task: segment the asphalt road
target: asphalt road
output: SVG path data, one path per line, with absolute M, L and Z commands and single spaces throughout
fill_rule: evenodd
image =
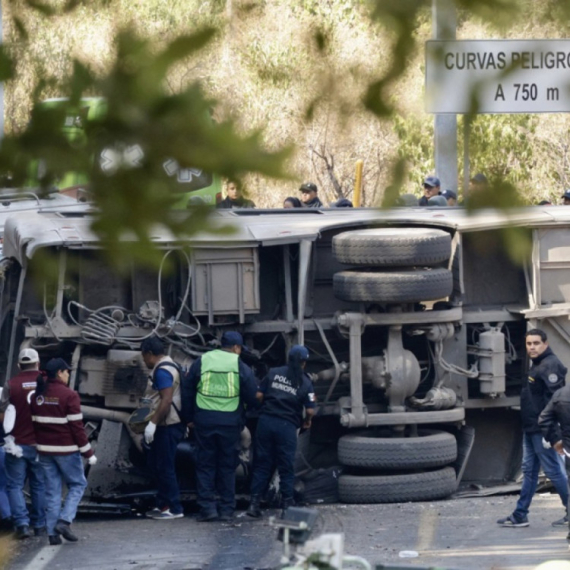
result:
M 570 561 L 565 529 L 553 528 L 550 523 L 563 515 L 563 511 L 558 496 L 536 495 L 530 515 L 531 527 L 518 529 L 499 528 L 495 520 L 512 512 L 515 496 L 449 500 L 429 503 L 411 503 L 384 505 L 334 505 L 317 507 L 320 516 L 312 537 L 325 533 L 343 532 L 345 536 L 345 553 L 361 555 L 371 563 L 405 567 L 438 567 L 461 570 L 531 570 L 544 561 L 556 559 Z M 267 515 L 278 511 L 269 511 L 261 521 L 250 520 L 240 512 L 233 523 L 197 523 L 193 515 L 170 521 L 155 521 L 137 517 L 115 518 L 81 518 L 73 525 L 81 541 L 51 548 L 45 539 L 31 539 L 17 545 L 17 552 L 9 566 L 9 570 L 66 570 L 77 569 L 144 570 L 157 569 L 180 570 L 258 570 L 274 568 L 279 562 L 282 544 L 275 540 L 276 532 L 267 522 Z M 417 558 L 400 558 L 400 551 L 416 551 Z

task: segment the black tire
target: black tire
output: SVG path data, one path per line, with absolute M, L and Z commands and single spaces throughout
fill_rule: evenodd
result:
M 351 434 L 341 437 L 338 444 L 338 457 L 341 464 L 349 466 L 373 469 L 399 470 L 406 469 L 421 469 L 445 466 L 457 460 L 457 443 L 454 435 L 444 431 L 428 430 L 420 430 L 418 437 L 395 438 L 383 437 L 375 437 L 375 431 Z
M 451 272 L 444 268 L 429 269 L 385 270 L 380 272 L 350 271 L 342 271 L 333 275 L 333 287 L 335 296 L 344 301 L 390 303 L 409 303 L 441 299 L 450 295 L 453 288 L 453 280 Z
M 456 490 L 456 477 L 455 470 L 451 467 L 447 467 L 434 471 L 396 475 L 359 476 L 351 475 L 341 475 L 339 479 L 339 499 L 345 503 L 360 503 L 364 504 L 405 502 L 414 501 L 426 501 L 446 498 Z
M 333 253 L 338 261 L 345 264 L 358 265 L 389 266 L 430 266 L 440 263 L 449 259 L 451 255 L 451 235 L 443 230 L 420 228 L 376 228 L 378 229 L 359 230 L 341 233 L 333 237 Z

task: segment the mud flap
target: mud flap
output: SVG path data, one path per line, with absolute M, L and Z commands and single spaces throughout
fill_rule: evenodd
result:
M 475 427 L 464 425 L 457 435 L 457 460 L 452 464 L 455 469 L 457 475 L 456 477 L 457 485 L 458 487 L 463 477 L 464 472 L 475 441 Z

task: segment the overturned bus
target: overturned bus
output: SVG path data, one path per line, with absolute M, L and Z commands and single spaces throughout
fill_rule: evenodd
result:
M 208 230 L 185 240 L 153 230 L 153 242 L 164 252 L 161 267 L 155 272 L 133 265 L 120 275 L 111 271 L 99 253 L 101 245 L 90 229 L 91 217 L 87 211 L 20 213 L 6 220 L 0 276 L 0 370 L 4 380 L 16 371 L 15 356 L 21 347 L 35 347 L 43 361 L 57 354 L 72 362 L 71 386 L 79 392 L 89 435 L 100 461 L 88 469 L 88 493 L 92 500 L 107 501 L 136 496 L 150 487 L 143 468 L 140 438 L 130 428 L 129 419 L 143 393 L 148 373 L 138 353 L 141 340 L 156 333 L 165 341 L 173 358 L 183 366 L 217 345 L 224 330 L 240 330 L 252 352 L 248 362 L 260 379 L 270 366 L 282 364 L 292 343 L 304 343 L 312 353 L 308 366 L 320 405 L 310 433 L 301 436 L 299 472 L 318 467 L 339 466 L 338 495 L 346 503 L 443 499 L 455 491 L 460 480 L 490 484 L 512 479 L 520 466 L 519 391 L 527 367 L 523 336 L 530 325 L 545 329 L 554 352 L 570 367 L 570 208 L 536 207 L 507 212 L 483 211 L 472 214 L 454 208 L 374 210 L 370 209 L 237 210 L 212 212 Z M 179 449 L 182 488 L 191 489 L 189 449 Z M 247 480 L 250 439 L 244 435 L 239 475 Z M 43 282 L 40 265 L 47 252 L 58 279 Z M 513 262 L 512 243 L 524 260 Z M 230 234 L 215 231 L 230 224 L 235 230 Z

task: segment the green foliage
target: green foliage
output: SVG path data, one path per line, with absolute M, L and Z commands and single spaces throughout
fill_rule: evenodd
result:
M 68 104 L 57 108 L 36 108 L 26 130 L 6 138 L 0 150 L 0 169 L 12 172 L 15 184 L 20 185 L 26 178 L 26 165 L 35 160 L 42 160 L 46 168 L 43 184 L 47 186 L 69 169 L 90 173 L 91 189 L 98 212 L 92 228 L 113 255 L 112 260 L 119 268 L 126 256 L 146 263 L 159 259 L 152 255 L 152 227 L 158 223 L 170 229 L 174 236 L 191 234 L 203 228 L 207 223 L 209 209 L 201 208 L 173 215 L 172 207 L 179 199 L 173 179 L 164 176 L 163 165 L 166 159 L 175 159 L 181 167 L 193 167 L 239 180 L 247 173 L 256 172 L 269 177 L 284 176 L 283 164 L 289 154 L 288 148 L 272 152 L 264 150 L 259 131 L 241 137 L 230 120 L 215 124 L 210 117 L 210 110 L 216 103 L 203 95 L 199 82 L 192 82 L 178 93 L 168 93 L 166 80 L 173 67 L 193 55 L 214 38 L 215 29 L 206 28 L 172 40 L 159 52 L 149 42 L 128 29 L 118 34 L 116 41 L 116 59 L 108 74 L 100 78 L 83 63 L 74 60 L 72 73 L 60 90 L 69 97 Z M 108 107 L 106 115 L 87 124 L 85 144 L 72 143 L 60 132 L 65 116 L 75 112 L 83 95 L 97 93 L 106 99 Z M 144 153 L 142 165 L 137 168 L 124 164 L 111 174 L 102 172 L 96 159 L 104 148 L 124 148 L 134 144 L 140 145 Z

